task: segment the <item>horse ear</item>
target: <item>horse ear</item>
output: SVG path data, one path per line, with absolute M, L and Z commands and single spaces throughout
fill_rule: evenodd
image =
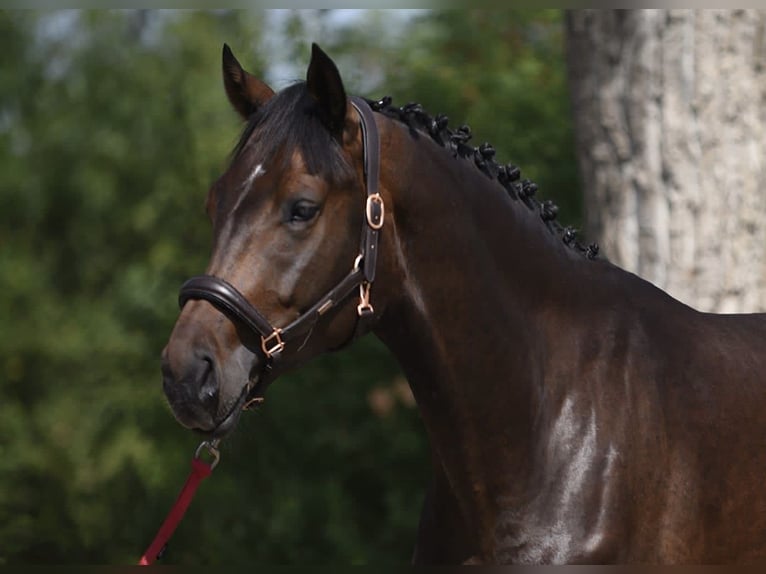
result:
M 321 119 L 334 135 L 340 135 L 344 127 L 347 110 L 347 101 L 345 91 L 340 74 L 335 64 L 317 44 L 312 43 L 312 55 L 307 74 L 307 90 L 314 98 L 318 102 L 321 113 Z
M 230 103 L 243 118 L 247 119 L 274 95 L 274 91 L 267 85 L 244 70 L 227 44 L 223 44 L 222 69 L 225 89 Z

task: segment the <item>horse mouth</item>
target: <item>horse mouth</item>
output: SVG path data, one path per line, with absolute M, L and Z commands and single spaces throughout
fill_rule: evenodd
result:
M 214 428 L 209 430 L 196 428 L 196 431 L 210 438 L 218 439 L 222 438 L 232 431 L 238 421 L 242 411 L 243 406 L 249 390 L 249 385 L 245 385 L 242 391 L 237 399 L 223 418 L 218 422 Z
M 261 380 L 262 376 L 256 375 L 249 379 L 247 383 L 243 387 L 240 394 L 227 413 L 212 430 L 206 431 L 199 430 L 203 434 L 212 438 L 222 438 L 231 432 L 235 427 L 243 411 L 249 410 L 263 403 L 264 399 L 263 394 L 268 383 Z
M 201 433 L 211 438 L 220 439 L 230 433 L 235 427 L 249 399 L 250 393 L 254 385 L 252 381 L 244 385 L 239 395 L 223 418 L 220 420 L 212 430 L 208 430 L 196 429 Z

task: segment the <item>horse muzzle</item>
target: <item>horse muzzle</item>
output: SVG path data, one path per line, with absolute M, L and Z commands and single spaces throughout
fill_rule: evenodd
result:
M 253 394 L 255 387 L 264 388 L 259 383 L 260 362 L 246 348 L 240 348 L 226 354 L 215 353 L 193 337 L 177 332 L 163 352 L 161 364 L 164 392 L 175 417 L 185 427 L 211 436 L 222 436 L 234 427 L 244 406 L 255 398 Z

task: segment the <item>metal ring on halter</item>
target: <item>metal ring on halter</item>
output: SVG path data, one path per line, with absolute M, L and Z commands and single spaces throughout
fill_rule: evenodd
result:
M 195 452 L 194 459 L 200 459 L 203 448 L 212 458 L 210 465 L 211 470 L 216 467 L 220 459 L 220 453 L 217 447 L 221 439 L 216 439 L 209 441 L 204 441 L 200 443 Z

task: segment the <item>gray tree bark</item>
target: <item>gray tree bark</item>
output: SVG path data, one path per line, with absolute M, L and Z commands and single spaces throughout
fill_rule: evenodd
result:
M 587 237 L 598 240 L 607 259 L 651 281 L 685 303 L 704 311 L 739 312 L 766 310 L 766 54 L 764 30 L 766 15 L 758 10 L 585 10 L 566 13 L 566 52 L 580 167 L 584 182 Z

